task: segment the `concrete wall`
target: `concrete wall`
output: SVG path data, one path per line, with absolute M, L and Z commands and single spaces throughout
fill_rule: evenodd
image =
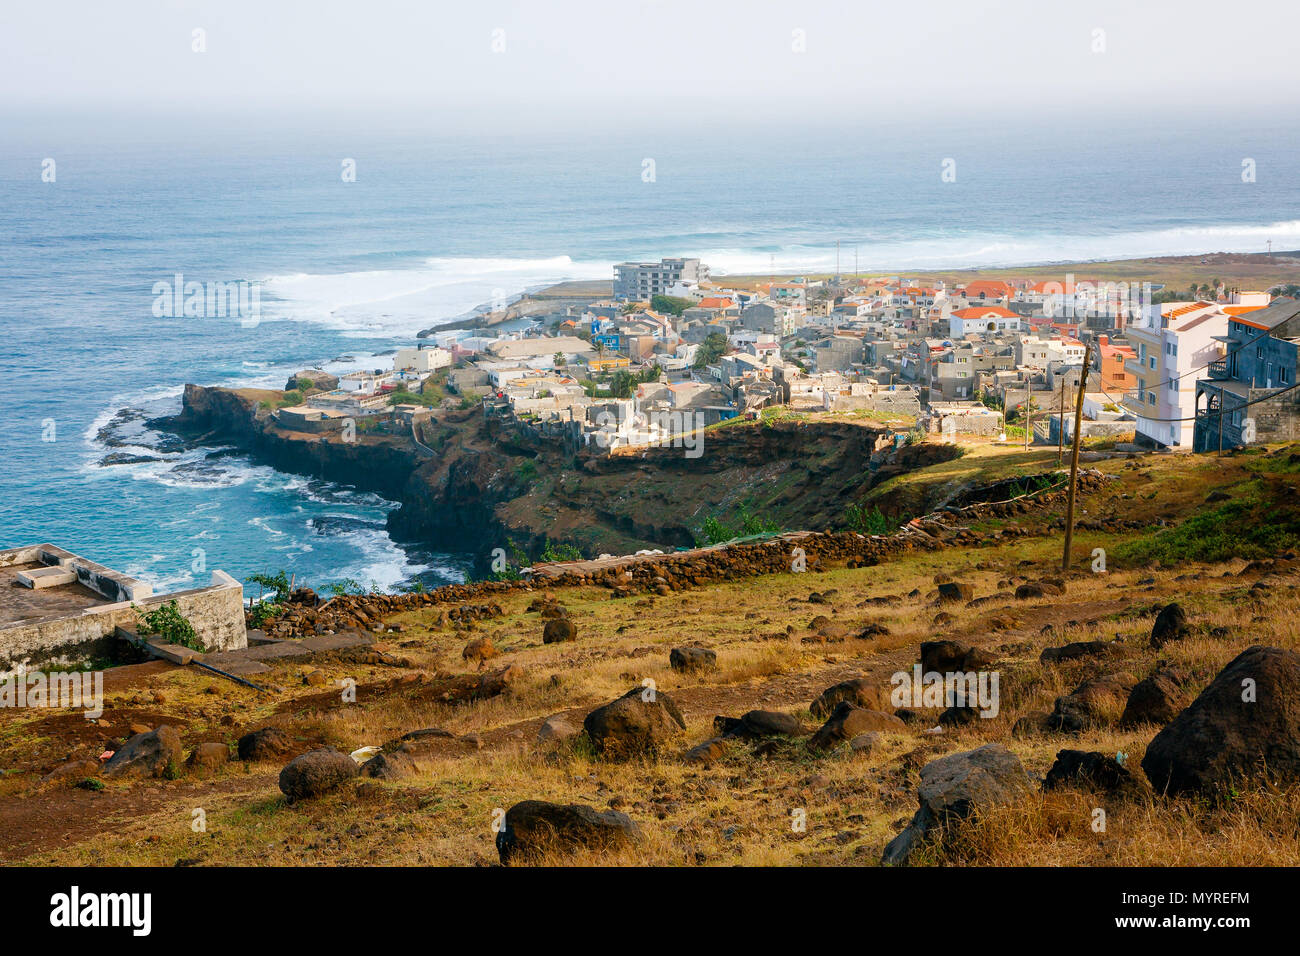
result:
M 76 614 L 0 626 L 0 671 L 7 671 L 26 660 L 29 668 L 73 665 L 88 658 L 111 656 L 116 627 L 137 628 L 139 623 L 137 609 L 148 611 L 175 600 L 179 611 L 194 628 L 205 650 L 228 650 L 247 646 L 244 618 L 242 585 L 224 572 L 214 571 L 211 586 L 129 601 L 92 607 Z

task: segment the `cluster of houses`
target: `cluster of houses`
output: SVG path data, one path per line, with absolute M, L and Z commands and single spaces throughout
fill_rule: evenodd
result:
M 768 406 L 835 412 L 866 412 L 933 433 L 1006 439 L 1005 409 L 1033 409 L 1028 440 L 1055 442 L 1074 424 L 1069 416 L 1045 413 L 1072 407 L 1087 359 L 1083 435 L 1130 435 L 1147 446 L 1198 449 L 1290 436 L 1295 392 L 1281 391 L 1296 381 L 1300 302 L 1221 288 L 1202 300 L 1158 303 L 1153 288 L 1084 281 L 975 280 L 952 284 L 896 276 L 803 278 L 731 288 L 696 258 L 616 265 L 612 297 L 570 301 L 553 310 L 482 327 L 434 330 L 419 348 L 399 350 L 390 371 L 347 374 L 332 388 L 278 413 L 286 423 L 393 412 L 391 393 L 444 371 L 448 389 L 482 398 L 488 415 L 508 416 L 585 445 L 607 449 L 660 443 L 736 416 L 752 417 Z M 408 418 L 423 410 L 398 406 Z

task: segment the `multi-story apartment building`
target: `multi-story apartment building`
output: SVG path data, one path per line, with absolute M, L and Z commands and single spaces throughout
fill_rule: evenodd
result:
M 670 288 L 681 282 L 697 285 L 709 279 L 709 267 L 696 258 L 669 258 L 657 262 L 626 262 L 614 266 L 614 298 L 621 301 L 645 301 L 655 294 L 669 294 Z
M 1196 413 L 1194 449 L 1201 452 L 1255 442 L 1293 440 L 1300 436 L 1300 392 L 1294 390 L 1300 361 L 1300 301 L 1283 297 L 1269 307 L 1229 316 L 1227 333 L 1221 340 L 1227 348 L 1224 357 L 1208 366 L 1207 375 L 1197 382 L 1195 405 Z
M 1217 304 L 1205 302 L 1173 302 L 1160 305 L 1158 319 L 1153 311 L 1127 327 L 1126 335 L 1137 356 L 1125 364 L 1136 379 L 1134 390 L 1124 394 L 1123 406 L 1135 416 L 1137 439 L 1159 446 L 1189 449 L 1193 448 L 1197 374 L 1191 374 L 1221 357 L 1224 351 L 1221 339 L 1227 333 L 1228 317 Z

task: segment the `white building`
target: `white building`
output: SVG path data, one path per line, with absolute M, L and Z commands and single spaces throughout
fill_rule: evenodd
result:
M 1161 304 L 1159 322 L 1133 323 L 1126 330 L 1130 346 L 1137 352 L 1136 358 L 1125 362 L 1125 368 L 1137 377 L 1136 389 L 1124 396 L 1123 406 L 1136 417 L 1136 432 L 1158 445 L 1191 449 L 1193 442 L 1197 374 L 1185 374 L 1209 364 L 1224 355 L 1224 348 L 1218 338 L 1227 334 L 1228 317 L 1217 304 L 1202 302 L 1178 302 Z
M 1016 313 L 999 306 L 980 306 L 954 310 L 949 315 L 949 335 L 954 338 L 961 338 L 970 333 L 999 332 L 1020 329 L 1020 316 Z
M 436 347 L 432 348 L 404 348 L 397 351 L 394 360 L 394 370 L 413 370 L 420 373 L 428 373 L 453 364 L 453 357 L 451 352 L 443 348 Z

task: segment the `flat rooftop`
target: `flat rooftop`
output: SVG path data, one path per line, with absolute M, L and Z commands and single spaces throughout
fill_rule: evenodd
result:
M 89 608 L 115 603 L 80 583 L 74 582 L 34 590 L 18 582 L 20 572 L 37 570 L 47 566 L 36 561 L 23 564 L 0 567 L 0 627 L 53 617 L 74 616 Z

